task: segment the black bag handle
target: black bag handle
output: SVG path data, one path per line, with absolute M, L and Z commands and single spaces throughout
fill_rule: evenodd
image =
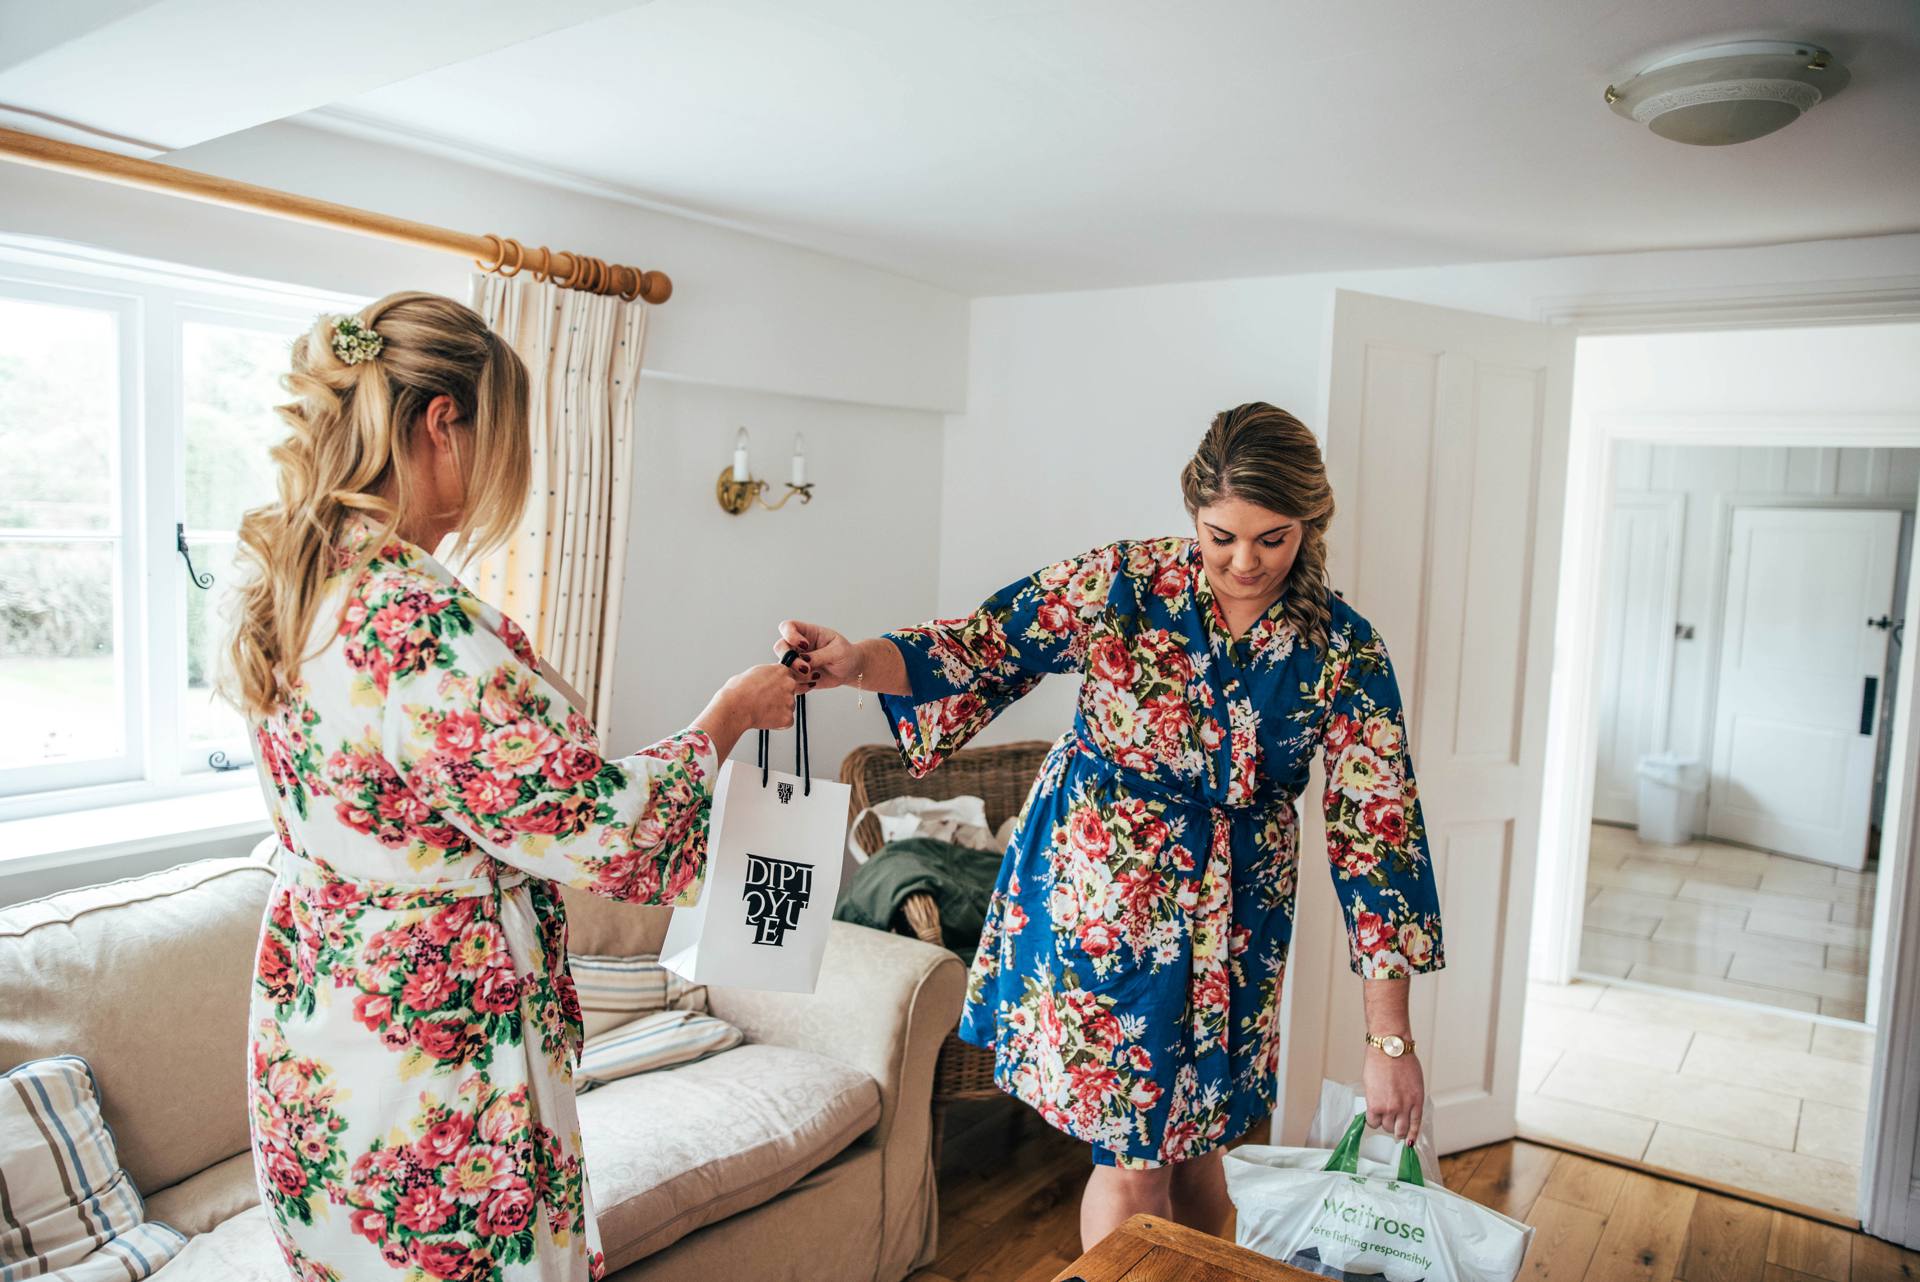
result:
M 803 693 L 795 696 L 796 755 L 795 773 L 801 777 L 803 784 L 803 795 L 810 796 L 811 787 L 809 738 L 808 734 L 806 697 Z M 770 732 L 764 729 L 757 731 L 757 748 L 756 763 L 762 771 L 762 787 L 767 787 L 770 777 Z M 797 650 L 789 650 L 781 659 L 782 665 L 790 667 L 800 654 Z

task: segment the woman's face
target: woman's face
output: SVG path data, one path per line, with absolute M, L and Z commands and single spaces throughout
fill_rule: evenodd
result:
M 1196 512 L 1196 537 L 1209 581 L 1217 597 L 1263 608 L 1279 597 L 1297 555 L 1303 531 L 1300 521 L 1231 496 Z

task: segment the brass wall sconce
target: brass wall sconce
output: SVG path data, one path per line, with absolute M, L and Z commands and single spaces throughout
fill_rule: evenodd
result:
M 803 504 L 810 503 L 813 485 L 806 480 L 806 461 L 802 437 L 796 433 L 786 493 L 776 502 L 768 503 L 763 495 L 770 487 L 769 482 L 751 477 L 748 462 L 748 431 L 742 426 L 736 436 L 732 465 L 719 474 L 716 491 L 719 504 L 729 514 L 740 515 L 756 502 L 768 510 L 777 510 L 797 495 Z

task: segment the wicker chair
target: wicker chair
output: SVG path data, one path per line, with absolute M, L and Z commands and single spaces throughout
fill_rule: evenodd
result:
M 1051 744 L 1042 740 L 961 750 L 953 754 L 932 773 L 918 780 L 911 777 L 894 745 L 870 745 L 853 750 L 842 763 L 841 780 L 851 786 L 851 815 L 897 796 L 908 795 L 944 799 L 968 794 L 984 799 L 988 825 L 995 829 L 1021 809 Z M 992 1050 L 971 1045 L 950 1031 L 938 1056 L 933 1089 L 934 1155 L 937 1166 L 945 1106 L 955 1101 L 999 1098 L 1001 1093 L 993 1081 L 994 1057 Z M 910 932 L 928 943 L 944 947 L 938 910 L 932 896 L 923 893 L 908 898 L 902 913 Z M 853 832 L 861 849 L 871 854 L 882 843 L 878 820 L 867 815 Z

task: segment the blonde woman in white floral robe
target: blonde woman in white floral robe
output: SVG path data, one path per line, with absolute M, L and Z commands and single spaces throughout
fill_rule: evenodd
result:
M 638 905 L 691 901 L 702 881 L 711 784 L 720 761 L 746 727 L 785 724 L 794 682 L 774 664 L 733 680 L 691 728 L 621 760 L 604 759 L 592 726 L 543 675 L 523 633 L 412 542 L 349 508 L 319 560 L 307 643 L 292 678 L 282 642 L 269 706 L 254 709 L 258 767 L 279 839 L 278 871 L 260 941 L 250 1015 L 250 1115 L 258 1179 L 294 1277 L 315 1282 L 355 1282 L 382 1277 L 490 1282 L 597 1278 L 602 1270 L 571 1081 L 582 1030 L 568 965 L 560 883 Z M 248 516 L 259 583 L 286 589 L 312 530 L 297 517 L 331 452 L 338 470 L 377 478 L 371 493 L 400 509 L 457 514 L 398 523 L 428 546 L 483 522 L 474 510 L 505 450 L 513 473 L 516 359 L 467 308 L 430 295 L 396 295 L 343 322 L 327 319 L 295 348 L 291 445 L 281 452 L 283 504 Z M 278 599 L 267 590 L 243 602 L 235 668 L 247 672 L 249 643 L 271 651 Z M 351 362 L 341 333 L 377 354 Z M 384 440 L 393 453 L 384 467 L 363 466 Z M 525 449 L 524 374 L 520 375 L 518 442 Z M 413 482 L 404 503 L 393 496 L 397 471 Z

